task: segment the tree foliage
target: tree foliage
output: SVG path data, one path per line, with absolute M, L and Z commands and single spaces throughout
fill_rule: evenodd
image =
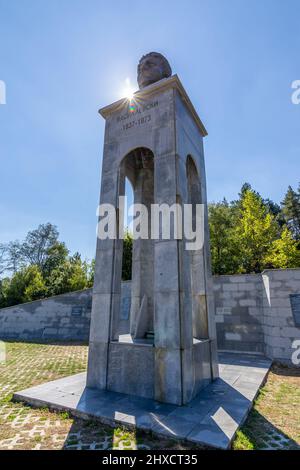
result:
M 69 251 L 64 243 L 57 241 L 53 245 L 48 248 L 45 254 L 45 259 L 42 270 L 44 277 L 48 278 L 53 270 L 57 269 L 67 261 L 69 253 Z
M 0 275 L 1 275 L 6 271 L 7 267 L 7 248 L 5 244 L 0 244 Z
M 234 230 L 234 237 L 238 247 L 239 263 L 238 272 L 244 273 L 261 272 L 264 268 L 264 261 L 271 248 L 273 242 L 276 238 L 279 231 L 273 215 L 268 211 L 261 198 L 255 191 L 248 189 L 242 194 L 239 212 L 236 224 Z
M 123 249 L 122 270 L 122 280 L 127 281 L 125 280 L 130 280 L 132 275 L 132 253 L 133 239 L 131 233 L 127 230 L 124 235 L 123 244 Z
M 37 229 L 28 232 L 27 236 L 23 242 L 16 240 L 9 243 L 6 247 L 7 251 L 6 266 L 6 270 L 15 273 L 24 267 L 30 265 L 35 265 L 39 267 L 42 273 L 50 257 L 55 255 L 54 251 L 58 249 L 59 242 L 58 239 L 59 233 L 56 227 L 50 223 L 40 224 Z
M 233 230 L 235 225 L 235 209 L 224 199 L 222 202 L 214 204 L 210 204 L 208 208 L 209 215 L 210 237 L 211 244 L 212 266 L 213 272 L 220 274 L 228 274 L 237 272 L 238 266 L 237 248 Z
M 58 239 L 59 233 L 56 227 L 50 223 L 38 225 L 38 228 L 29 232 L 28 233 L 23 243 L 22 242 L 20 253 L 23 261 L 31 265 L 37 265 L 42 271 L 49 256 L 49 251 L 58 243 Z
M 21 243 L 17 240 L 10 242 L 7 246 L 6 270 L 15 273 L 21 269 L 25 265 L 21 252 Z
M 10 278 L 6 277 L 7 278 L 0 279 L 0 308 L 2 308 L 8 306 L 7 295 L 9 287 L 11 281 Z
M 299 243 L 294 239 L 290 230 L 286 226 L 282 232 L 280 238 L 273 241 L 271 249 L 266 257 L 265 262 L 268 265 L 273 268 L 280 268 L 284 269 L 289 268 L 295 268 L 300 267 L 300 256 Z
M 244 183 L 239 194 L 239 199 L 227 204 L 227 200 L 209 205 L 209 219 L 211 239 L 212 267 L 215 274 L 251 273 L 260 272 L 264 269 L 271 268 L 279 268 L 300 267 L 298 254 L 300 249 L 298 239 L 298 207 L 295 194 L 291 197 L 291 189 L 287 190 L 289 195 L 282 204 L 282 208 L 271 200 L 262 198 L 258 192 L 252 189 L 250 183 Z
M 69 256 L 69 251 L 64 243 L 59 241 L 59 234 L 57 228 L 51 224 L 47 223 L 41 225 L 35 230 L 29 232 L 23 242 L 15 241 L 4 246 L 3 255 L 4 263 L 0 257 L 0 266 L 3 272 L 12 272 L 12 277 L 0 280 L 0 307 L 9 306 L 42 298 L 82 289 L 86 288 L 91 286 L 93 275 L 93 264 L 83 261 L 79 253 Z
M 87 274 L 88 270 L 87 263 L 82 261 L 80 255 L 76 254 L 74 256 L 67 259 L 53 269 L 50 274 L 46 279 L 47 287 L 47 291 L 49 295 L 57 295 L 65 293 L 83 289 L 88 287 L 88 278 Z
M 25 302 L 36 300 L 44 297 L 46 293 L 46 287 L 39 267 L 35 265 L 31 265 L 22 269 L 14 274 L 10 281 L 6 286 L 6 290 L 5 294 L 7 307 L 9 306 Z
M 294 191 L 292 187 L 289 186 L 286 194 L 282 203 L 282 213 L 285 221 L 293 236 L 296 240 L 300 240 L 300 186 L 299 184 L 298 191 Z

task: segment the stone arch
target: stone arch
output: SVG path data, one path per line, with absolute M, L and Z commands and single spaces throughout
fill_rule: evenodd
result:
M 205 261 L 204 246 L 200 250 L 190 251 L 190 263 L 191 285 L 192 302 L 193 334 L 194 338 L 203 339 L 208 338 L 208 318 L 207 305 L 205 267 Z M 194 206 L 197 204 L 202 204 L 201 177 L 199 173 L 194 159 L 191 155 L 187 155 L 186 162 L 187 191 L 188 195 L 188 203 Z M 193 219 L 192 217 L 193 230 L 196 230 L 196 211 L 193 206 Z M 204 226 L 200 228 L 204 231 Z
M 148 239 L 138 239 L 133 241 L 132 260 L 131 304 L 130 309 L 130 333 L 133 338 L 142 339 L 148 336 L 152 336 L 153 328 L 153 315 L 154 308 L 153 304 L 154 278 L 154 244 L 151 238 L 151 206 L 154 202 L 154 154 L 149 148 L 143 147 L 138 147 L 127 153 L 121 161 L 119 169 L 120 175 L 119 195 L 125 195 L 125 180 L 127 177 L 133 187 L 134 204 L 142 204 L 148 209 Z

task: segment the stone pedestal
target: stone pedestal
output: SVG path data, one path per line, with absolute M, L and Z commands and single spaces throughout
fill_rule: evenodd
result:
M 121 100 L 99 110 L 106 121 L 100 203 L 109 203 L 118 208 L 119 196 L 124 195 L 126 177 L 130 180 L 134 190 L 135 203 L 143 203 L 148 209 L 153 204 L 204 204 L 204 247 L 196 251 L 185 250 L 185 240 L 169 239 L 135 240 L 133 250 L 133 269 L 130 316 L 130 330 L 127 335 L 119 336 L 122 254 L 122 240 L 98 240 L 97 245 L 90 339 L 87 386 L 137 395 L 179 405 L 187 403 L 205 386 L 218 376 L 218 369 L 210 257 L 203 141 L 206 131 L 177 76 L 175 75 L 146 87 L 135 94 L 130 107 L 127 99 Z M 147 339 L 147 332 L 154 332 L 154 340 Z

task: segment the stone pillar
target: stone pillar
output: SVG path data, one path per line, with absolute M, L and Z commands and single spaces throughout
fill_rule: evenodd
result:
M 122 250 L 121 240 L 113 239 L 99 240 L 98 238 L 96 253 L 91 322 L 90 329 L 87 386 L 102 389 L 106 389 L 107 378 L 108 356 L 108 348 L 111 337 L 111 331 L 112 313 L 114 309 L 118 308 L 120 301 L 121 285 Z M 111 204 L 113 207 L 118 208 L 118 195 L 124 184 L 124 180 L 119 178 L 119 173 L 114 171 L 105 171 L 104 165 L 103 168 L 101 186 L 100 203 L 105 204 Z M 105 161 L 111 156 L 110 152 L 104 151 L 103 161 Z
M 192 348 L 193 344 L 192 325 L 192 308 L 190 282 L 190 253 L 184 249 L 184 240 L 174 240 L 173 224 L 171 224 L 171 240 L 161 240 L 155 241 L 155 256 L 154 260 L 155 276 L 154 286 L 155 292 L 155 319 L 154 323 L 155 339 L 155 398 L 160 401 L 167 401 L 181 405 L 191 399 L 193 386 L 192 367 Z M 180 181 L 186 184 L 186 178 L 180 178 L 178 174 L 178 156 L 174 153 L 161 156 L 157 156 L 155 162 L 155 203 L 160 204 L 166 203 L 171 206 L 177 203 L 181 205 L 184 198 L 185 186 L 180 185 Z
M 154 389 L 155 397 L 158 401 L 182 404 L 181 356 L 180 345 L 180 304 L 178 268 L 179 264 L 178 253 L 178 240 L 159 240 L 154 240 L 154 313 L 155 351 L 155 380 Z M 171 205 L 176 203 L 176 160 L 175 149 L 169 149 L 169 153 L 165 153 L 165 148 L 157 147 L 155 158 L 155 204 L 166 204 Z M 161 139 L 160 129 L 156 129 L 156 141 L 165 143 L 168 139 Z

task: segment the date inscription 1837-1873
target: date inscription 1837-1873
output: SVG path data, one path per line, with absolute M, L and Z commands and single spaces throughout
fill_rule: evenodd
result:
M 131 103 L 128 108 L 128 112 L 117 117 L 117 122 L 121 122 L 123 123 L 122 130 L 126 130 L 139 125 L 145 124 L 151 121 L 151 114 L 146 114 L 142 116 L 145 112 L 149 111 L 158 106 L 158 100 L 141 106 L 136 106 L 135 103 Z M 130 122 L 123 122 L 128 120 Z

